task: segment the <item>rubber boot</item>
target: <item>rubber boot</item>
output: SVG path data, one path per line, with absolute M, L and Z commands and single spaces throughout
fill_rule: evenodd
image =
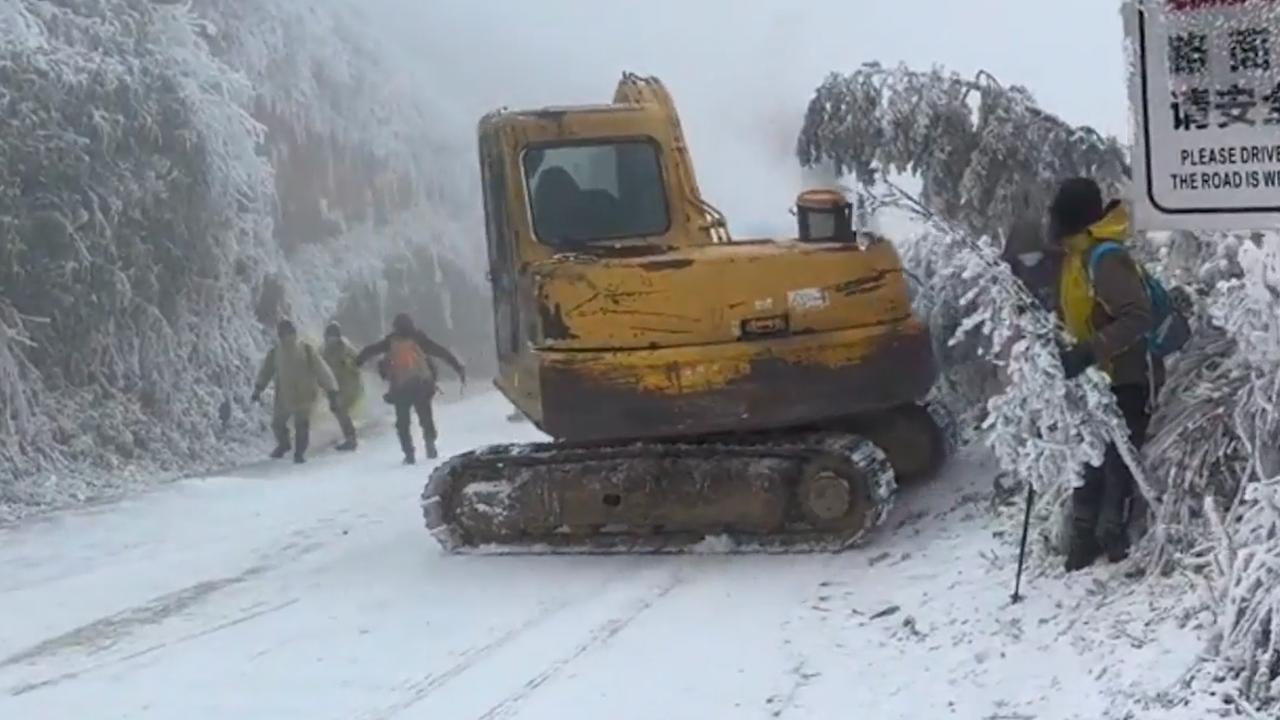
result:
M 1113 563 L 1117 563 L 1121 562 L 1127 558 L 1129 554 L 1129 541 L 1127 532 L 1120 530 L 1113 532 L 1108 532 L 1103 534 L 1100 541 L 1101 547 L 1109 562 Z
M 1102 551 L 1098 543 L 1099 515 L 1099 507 L 1105 482 L 1105 471 L 1100 467 L 1091 466 L 1084 469 L 1083 484 L 1072 491 L 1070 529 L 1070 539 L 1065 566 L 1066 572 L 1073 572 L 1091 566 Z
M 404 455 L 404 464 L 411 465 L 415 463 L 414 450 L 410 427 L 410 414 L 411 408 L 403 403 L 396 405 L 396 430 L 398 439 Z
M 1083 569 L 1092 565 L 1101 552 L 1098 542 L 1090 528 L 1076 527 L 1073 531 L 1064 567 L 1067 572 L 1073 572 Z
M 346 412 L 342 412 L 336 416 L 344 437 L 344 441 L 335 447 L 336 450 L 344 452 L 356 451 L 357 445 L 356 430 L 350 417 Z
M 1126 488 L 1123 484 L 1118 492 L 1110 488 L 1110 494 L 1105 499 L 1108 505 L 1100 516 L 1098 526 L 1098 537 L 1102 549 L 1110 563 L 1118 563 L 1128 558 L 1130 546 L 1128 526 L 1132 511 L 1132 482 Z M 1126 469 L 1121 481 L 1130 479 Z
M 295 419 L 296 433 L 296 446 L 293 459 L 296 464 L 300 464 L 305 462 L 305 453 L 309 445 L 309 420 L 301 418 Z
M 436 446 L 435 441 L 430 439 L 424 439 L 426 455 L 427 459 L 436 459 L 438 456 L 438 452 Z
M 292 449 L 289 437 L 289 433 L 286 420 L 277 420 L 273 422 L 272 429 L 276 439 L 276 446 L 269 456 L 273 459 L 280 459 Z
M 278 460 L 294 448 L 289 441 L 289 427 L 280 428 L 278 424 L 273 429 L 275 433 L 275 450 L 271 451 L 271 459 Z

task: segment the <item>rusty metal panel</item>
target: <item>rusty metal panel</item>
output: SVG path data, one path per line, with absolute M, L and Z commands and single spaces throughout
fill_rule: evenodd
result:
M 921 400 L 937 378 L 927 328 L 914 320 L 882 326 L 748 343 L 651 350 L 541 353 L 542 429 L 553 437 L 572 440 L 681 437 L 701 434 L 782 428 L 847 417 Z
M 863 250 L 855 246 L 761 243 L 688 249 L 650 258 L 573 258 L 530 267 L 539 323 L 532 342 L 541 349 L 621 349 L 684 346 L 754 339 L 743 327 L 750 320 L 771 320 L 770 324 L 784 327 L 786 334 L 800 334 L 879 325 L 908 318 L 911 311 L 908 291 L 895 251 L 886 242 Z

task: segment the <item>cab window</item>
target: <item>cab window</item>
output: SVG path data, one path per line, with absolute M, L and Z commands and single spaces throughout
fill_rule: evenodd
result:
M 669 214 L 656 143 L 646 140 L 617 141 L 537 146 L 526 151 L 523 164 L 535 234 L 542 243 L 555 247 L 569 249 L 602 241 L 660 235 L 669 229 Z

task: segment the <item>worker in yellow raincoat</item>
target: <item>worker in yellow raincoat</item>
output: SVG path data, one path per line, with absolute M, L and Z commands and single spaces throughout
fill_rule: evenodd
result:
M 351 415 L 363 394 L 363 386 L 361 372 L 356 363 L 357 350 L 343 337 L 340 325 L 336 322 L 331 322 L 326 328 L 322 356 L 333 373 L 339 388 L 337 401 L 331 408 L 343 434 L 343 441 L 335 448 L 340 451 L 354 451 L 357 446 L 356 432 Z
M 268 386 L 274 383 L 275 387 L 272 428 L 277 444 L 271 456 L 279 459 L 292 449 L 295 463 L 305 462 L 305 454 L 309 444 L 311 412 L 321 389 L 327 394 L 331 408 L 338 403 L 338 386 L 332 373 L 326 362 L 310 343 L 300 339 L 293 323 L 286 319 L 280 321 L 277 328 L 278 342 L 264 359 L 256 380 L 252 400 L 257 401 Z M 290 442 L 288 427 L 290 419 L 294 423 L 295 442 Z

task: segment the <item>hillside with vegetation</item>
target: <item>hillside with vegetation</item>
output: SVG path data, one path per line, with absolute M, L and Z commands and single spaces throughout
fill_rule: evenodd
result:
M 360 2 L 309 3 L 304 0 L 0 0 L 0 344 L 0 519 L 113 493 L 133 482 L 255 458 L 265 437 L 266 410 L 249 404 L 250 383 L 279 317 L 291 316 L 315 339 L 326 321 L 337 319 L 356 343 L 383 333 L 391 315 L 403 309 L 483 373 L 489 339 L 489 311 L 473 237 L 479 211 L 471 144 L 446 141 L 436 121 L 445 103 L 400 69 L 394 49 L 361 32 Z

